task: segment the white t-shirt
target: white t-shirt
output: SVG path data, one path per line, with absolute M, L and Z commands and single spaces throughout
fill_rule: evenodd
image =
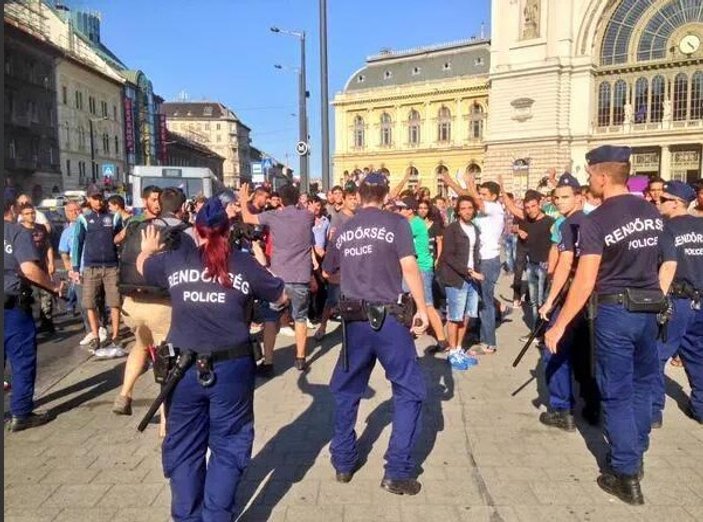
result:
M 459 218 L 459 223 L 461 227 L 465 234 L 469 237 L 470 241 L 470 246 L 468 259 L 467 264 L 468 269 L 474 269 L 475 264 L 474 255 L 474 246 L 476 242 L 476 232 L 474 227 L 470 224 L 466 224 Z
M 501 204 L 497 202 L 492 202 L 484 201 L 484 210 L 473 220 L 481 234 L 481 242 L 479 252 L 482 260 L 492 259 L 500 256 L 500 244 L 504 226 L 504 211 Z

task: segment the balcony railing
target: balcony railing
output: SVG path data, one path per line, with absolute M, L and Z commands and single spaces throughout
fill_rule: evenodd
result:
M 703 119 L 697 120 L 671 121 L 663 122 L 638 123 L 602 126 L 594 126 L 591 133 L 600 135 L 607 134 L 632 134 L 636 135 L 641 134 L 658 133 L 683 132 L 695 129 L 703 129 Z

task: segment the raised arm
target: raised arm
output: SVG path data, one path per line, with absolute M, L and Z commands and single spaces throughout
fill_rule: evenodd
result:
M 441 171 L 440 175 L 445 184 L 449 187 L 455 192 L 459 195 L 470 195 L 468 191 L 460 186 L 449 174 L 448 171 Z
M 504 185 L 502 175 L 499 174 L 497 179 L 500 189 L 501 198 L 507 210 L 516 217 L 521 220 L 525 220 L 525 215 L 523 210 L 518 207 L 515 203 L 513 199 L 509 198 L 506 194 L 504 189 Z
M 260 223 L 257 215 L 252 214 L 249 210 L 248 206 L 249 198 L 249 185 L 245 183 L 241 185 L 239 195 L 241 203 L 241 207 L 242 217 L 243 222 L 254 225 L 259 225 Z
M 409 180 L 412 174 L 412 170 L 413 166 L 411 165 L 407 167 L 404 176 L 398 184 L 390 190 L 389 195 L 389 199 L 395 199 L 400 193 L 405 185 Z

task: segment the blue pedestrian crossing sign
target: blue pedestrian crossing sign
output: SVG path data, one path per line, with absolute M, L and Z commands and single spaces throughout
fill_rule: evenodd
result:
M 102 164 L 102 173 L 103 177 L 106 177 L 111 178 L 115 176 L 115 173 L 116 169 L 114 164 L 110 164 L 106 163 L 107 164 Z

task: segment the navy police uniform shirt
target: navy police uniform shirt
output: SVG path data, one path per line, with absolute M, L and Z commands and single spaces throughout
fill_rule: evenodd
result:
M 367 207 L 360 210 L 338 230 L 323 262 L 323 270 L 330 274 L 340 271 L 341 294 L 349 298 L 362 299 L 374 303 L 395 303 L 402 292 L 402 271 L 399 259 L 410 256 L 416 256 L 409 221 L 402 216 L 373 207 Z
M 664 231 L 662 237 L 661 249 L 663 261 L 677 261 L 677 267 L 674 279 L 675 283 L 686 283 L 703 292 L 703 219 L 689 215 L 672 218 L 664 222 Z
M 257 298 L 274 303 L 281 295 L 284 289 L 284 282 L 271 274 L 248 253 L 232 251 L 229 258 L 229 272 L 234 286 L 226 287 L 208 277 L 201 258 L 201 251 L 190 241 L 182 243 L 176 250 L 155 255 L 146 259 L 144 266 L 144 275 L 148 284 L 169 288 L 172 310 L 172 320 L 167 340 L 179 348 L 204 353 L 227 349 L 249 341 L 249 325 L 246 321 L 245 310 L 250 300 Z
M 571 275 L 575 273 L 581 253 L 579 239 L 580 241 L 580 229 L 583 223 L 586 218 L 586 214 L 582 211 L 578 210 L 567 217 L 559 224 L 559 233 L 560 239 L 557 248 L 560 253 L 568 251 L 572 252 L 574 256 L 571 269 Z
M 655 206 L 641 198 L 627 193 L 606 199 L 601 205 L 587 216 L 580 228 L 580 245 L 581 256 L 592 255 L 602 256 L 594 292 L 601 294 L 623 293 L 626 288 L 655 289 L 659 288 L 657 268 L 659 253 L 659 239 L 663 229 L 663 221 Z
M 4 291 L 5 295 L 15 296 L 19 295 L 21 288 L 21 282 L 19 276 L 21 264 L 28 261 L 39 262 L 40 256 L 34 244 L 31 231 L 18 224 L 4 221 Z

